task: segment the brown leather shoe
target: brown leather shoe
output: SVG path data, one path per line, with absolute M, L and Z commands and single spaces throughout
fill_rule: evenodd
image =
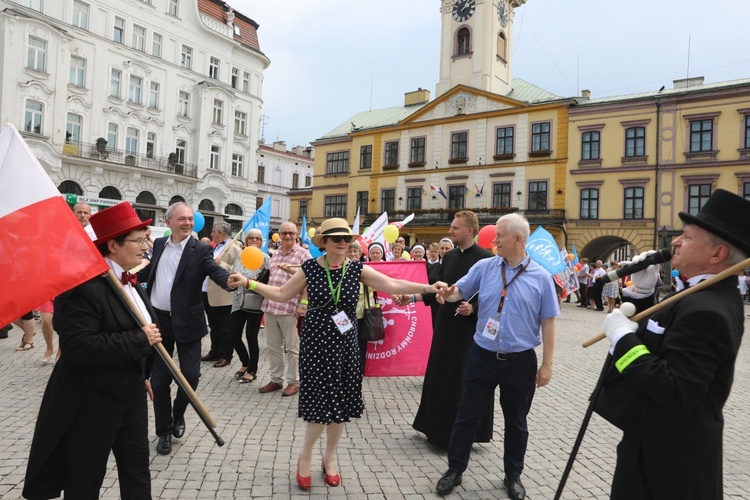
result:
M 272 381 L 260 388 L 259 387 L 259 392 L 262 393 L 267 393 L 275 391 L 282 389 L 282 385 Z
M 282 396 L 292 396 L 296 395 L 299 391 L 299 387 L 298 386 L 293 384 L 289 384 L 282 392 Z
M 201 361 L 206 362 L 215 362 L 219 360 L 219 358 L 210 354 L 206 354 L 200 358 Z
M 230 365 L 230 361 L 226 359 L 222 358 L 218 358 L 220 359 L 212 366 L 217 368 L 224 367 Z

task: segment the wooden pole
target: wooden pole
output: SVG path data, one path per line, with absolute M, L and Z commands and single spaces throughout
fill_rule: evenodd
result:
M 169 354 L 161 343 L 157 343 L 152 346 L 155 350 L 157 354 L 164 362 L 173 378 L 179 387 L 179 389 L 184 391 L 194 409 L 211 433 L 219 446 L 223 446 L 224 442 L 215 431 L 216 423 L 200 400 L 195 392 L 183 375 Z M 106 272 L 108 280 L 140 325 L 144 326 L 148 323 L 132 299 L 125 291 L 123 285 L 111 269 Z
M 666 306 L 682 299 L 691 294 L 704 289 L 732 275 L 737 275 L 750 265 L 750 257 L 728 268 L 712 277 L 701 282 L 679 293 L 665 299 L 653 306 L 630 318 L 634 323 L 653 314 Z M 605 338 L 606 336 L 603 332 L 583 342 L 582 346 L 585 348 L 590 346 Z

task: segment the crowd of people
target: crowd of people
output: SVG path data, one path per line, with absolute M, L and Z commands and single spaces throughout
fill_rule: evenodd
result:
M 76 215 L 115 274 L 144 321 L 135 320 L 114 286 L 99 276 L 57 297 L 54 308 L 40 307 L 46 345 L 43 363 L 54 358 L 53 332 L 60 334 L 57 360 L 42 403 L 29 459 L 24 494 L 25 498 L 96 497 L 103 480 L 110 451 L 116 456 L 122 498 L 150 498 L 147 396 L 153 400 L 157 454 L 171 454 L 173 438 L 184 438 L 189 398 L 179 389 L 173 399 L 168 363 L 152 353 L 158 343 L 171 355 L 179 353 L 179 369 L 191 388 L 198 388 L 203 361 L 218 369 L 230 366 L 236 352 L 241 367 L 228 378 L 250 385 L 259 375 L 259 331 L 264 327 L 268 361 L 268 381 L 257 391 L 298 397 L 298 415 L 305 423 L 304 442 L 296 464 L 296 482 L 304 490 L 311 488 L 315 446 L 325 433 L 321 465 L 323 479 L 331 488 L 342 484 L 336 450 L 345 425 L 363 415 L 362 381 L 368 344 L 361 334 L 366 289 L 389 293 L 398 307 L 419 301 L 431 307 L 434 328 L 421 397 L 412 426 L 437 450 L 447 451 L 448 470 L 437 480 L 436 491 L 444 496 L 462 483 L 474 443 L 493 440 L 494 393 L 503 412 L 503 483 L 511 499 L 526 498 L 522 478 L 529 435 L 527 419 L 536 390 L 552 381 L 556 317 L 562 312 L 553 280 L 525 251 L 531 227 L 518 213 L 501 217 L 495 225 L 494 253 L 477 246 L 478 216 L 469 210 L 456 212 L 445 239 L 407 244 L 402 236 L 389 246 L 377 241 L 362 249 L 345 219 L 327 219 L 311 238 L 324 254 L 313 259 L 290 221 L 280 225 L 277 248 L 265 254 L 256 270 L 243 266 L 242 248 L 263 246 L 265 235 L 251 228 L 242 240 L 232 239 L 230 226 L 222 221 L 213 225 L 209 243 L 193 238 L 194 212 L 185 202 L 169 206 L 164 219 L 172 234 L 152 241 L 147 225 L 126 202 L 91 216 L 90 207 L 77 207 Z M 621 263 L 582 258 L 576 295 L 580 307 L 609 312 L 602 327 L 612 346 L 600 383 L 596 411 L 623 431 L 611 498 L 660 498 L 669 491 L 680 491 L 680 498 L 721 498 L 721 428 L 710 424 L 726 402 L 744 321 L 741 300 L 747 300 L 748 274 L 728 278 L 683 300 L 691 307 L 670 306 L 635 324 L 616 308 L 623 301 L 633 301 L 640 311 L 655 303 L 656 284 L 665 280 L 655 264 L 626 278 L 605 283 L 597 279 Z M 674 265 L 690 287 L 744 260 L 750 253 L 750 233 L 736 222 L 736 214 L 750 215 L 750 202 L 718 189 L 697 215 L 680 213 L 686 229 L 674 242 Z M 426 284 L 391 278 L 365 263 L 402 260 L 425 261 Z M 33 315 L 16 323 L 25 331 L 18 351 L 33 349 Z M 84 432 L 107 437 L 79 445 Z M 210 347 L 202 357 L 202 339 L 210 333 Z M 114 376 L 128 384 L 110 384 Z

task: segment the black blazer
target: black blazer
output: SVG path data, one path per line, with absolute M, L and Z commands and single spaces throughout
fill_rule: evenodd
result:
M 198 341 L 207 334 L 205 315 L 201 292 L 204 279 L 208 276 L 216 283 L 227 291 L 232 291 L 227 285 L 230 273 L 220 267 L 214 260 L 212 247 L 193 238 L 189 237 L 179 262 L 171 292 L 172 326 L 176 340 L 183 342 L 191 342 Z M 138 272 L 139 279 L 147 283 L 147 293 L 150 297 L 155 287 L 160 286 L 155 281 L 157 271 L 168 237 L 155 239 L 153 256 L 150 265 Z
M 23 493 L 25 497 L 50 498 L 57 496 L 64 485 L 64 456 L 63 439 L 70 425 L 78 418 L 81 406 L 91 391 L 105 392 L 118 400 L 129 402 L 142 398 L 145 406 L 145 380 L 149 371 L 153 352 L 145 333 L 104 277 L 97 277 L 71 290 L 55 315 L 60 317 L 60 348 L 63 354 L 55 366 L 44 393 L 30 453 Z M 154 320 L 156 316 L 143 290 L 138 286 L 137 290 Z M 81 445 L 93 449 L 108 441 L 96 440 L 95 435 L 90 441 Z
M 641 458 L 648 483 L 655 498 L 722 499 L 722 451 L 723 407 L 729 395 L 733 380 L 735 363 L 744 327 L 744 311 L 737 287 L 737 276 L 732 276 L 710 287 L 687 296 L 682 300 L 667 306 L 639 324 L 639 330 L 620 339 L 615 349 L 610 370 L 605 374 L 603 390 L 595 410 L 630 436 L 642 440 Z M 650 352 L 637 358 L 619 373 L 614 364 L 633 349 L 642 345 Z

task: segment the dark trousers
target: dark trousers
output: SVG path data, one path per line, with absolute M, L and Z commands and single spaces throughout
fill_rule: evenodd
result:
M 223 306 L 210 306 L 208 299 L 208 294 L 204 292 L 202 298 L 210 329 L 210 335 L 211 345 L 209 353 L 211 356 L 231 360 L 233 354 L 232 343 L 230 332 L 230 325 L 231 305 Z
M 172 405 L 170 385 L 172 381 L 172 377 L 165 363 L 157 356 L 154 360 L 151 372 L 151 384 L 154 395 L 153 402 L 157 437 L 172 434 L 173 415 L 182 418 L 189 403 L 187 396 L 182 390 L 178 390 L 174 403 L 174 408 Z M 162 338 L 162 344 L 171 357 L 176 345 L 179 358 L 180 371 L 193 389 L 197 389 L 200 376 L 200 367 L 201 345 L 200 340 L 186 343 L 176 341 L 172 327 L 171 315 L 163 311 L 157 310 L 157 320 Z
M 506 475 L 521 475 L 524 465 L 524 458 L 528 440 L 528 431 L 526 418 L 531 406 L 535 390 L 537 363 L 535 350 L 526 351 L 517 359 L 502 361 L 497 359 L 496 353 L 485 350 L 475 344 L 469 349 L 464 377 L 462 398 L 454 424 L 448 452 L 449 469 L 461 473 L 467 469 L 471 450 L 479 425 L 480 418 L 492 400 L 496 387 L 500 388 L 499 401 L 503 412 L 505 425 L 504 436 L 504 471 Z
M 151 499 L 151 488 L 149 466 L 148 418 L 146 394 L 144 385 L 144 391 L 131 400 L 125 400 L 101 389 L 92 388 L 83 403 L 76 419 L 64 436 L 66 464 L 58 464 L 66 469 L 64 491 L 66 498 L 87 499 L 99 499 L 100 489 L 107 470 L 107 462 L 111 450 L 116 458 L 121 499 Z
M 644 481 L 646 476 L 645 469 L 642 459 L 642 441 L 626 434 L 617 447 L 617 458 L 616 467 L 612 483 L 611 494 L 611 500 L 624 500 L 637 498 L 646 500 L 654 498 Z
M 258 335 L 263 315 L 262 313 L 252 313 L 241 310 L 238 310 L 231 313 L 230 318 L 230 335 L 233 347 L 241 361 L 243 367 L 247 367 L 248 372 L 257 373 L 259 357 L 259 352 Z M 242 335 L 243 326 L 245 329 L 245 334 L 247 342 L 247 348 L 243 342 Z

